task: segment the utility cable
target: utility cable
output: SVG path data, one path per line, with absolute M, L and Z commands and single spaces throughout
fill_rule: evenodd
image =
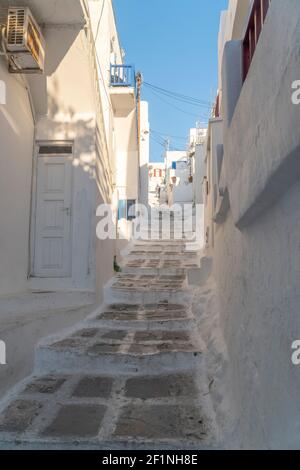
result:
M 151 84 L 147 82 L 144 82 L 144 85 L 154 90 L 159 93 L 163 94 L 169 97 L 173 97 L 175 99 L 181 100 L 191 104 L 200 105 L 204 106 L 210 109 L 211 107 L 211 103 L 207 101 L 202 100 L 186 95 L 162 88 Z
M 205 116 L 202 114 L 198 114 L 189 112 L 180 108 L 172 103 L 171 103 L 163 98 L 158 94 L 152 90 L 149 89 L 150 92 L 163 102 L 165 103 L 174 109 L 175 109 L 178 111 L 187 115 L 199 118 L 200 117 L 204 119 L 207 119 L 207 116 Z

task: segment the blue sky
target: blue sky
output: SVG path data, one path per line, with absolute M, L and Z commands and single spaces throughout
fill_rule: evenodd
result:
M 220 12 L 227 8 L 228 0 L 113 0 L 116 14 L 121 43 L 126 52 L 126 63 L 135 65 L 136 69 L 142 72 L 144 81 L 159 87 L 193 97 L 208 102 L 212 101 L 216 93 L 217 87 L 217 43 Z M 150 125 L 153 130 L 163 135 L 152 133 L 150 161 L 161 161 L 163 150 L 162 146 L 155 141 L 161 141 L 170 135 L 177 138 L 171 138 L 171 149 L 185 149 L 189 128 L 195 127 L 196 121 L 207 121 L 207 108 L 178 102 L 164 96 L 158 97 L 147 86 L 143 86 L 142 98 L 149 101 L 150 113 Z M 186 112 L 182 112 L 172 106 L 179 108 Z

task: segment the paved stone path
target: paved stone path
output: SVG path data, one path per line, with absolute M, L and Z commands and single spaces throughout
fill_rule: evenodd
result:
M 198 254 L 185 251 L 183 242 L 174 242 L 140 242 L 133 248 L 124 261 L 124 270 L 107 286 L 105 294 L 106 306 L 100 311 L 94 313 L 83 322 L 57 336 L 45 339 L 37 347 L 34 374 L 19 385 L 1 405 L 0 413 L 0 448 L 40 448 L 125 448 L 209 448 L 213 441 L 212 423 L 209 417 L 209 405 L 206 401 L 207 389 L 201 366 L 203 348 L 189 303 L 191 293 L 186 280 L 186 268 L 199 266 Z

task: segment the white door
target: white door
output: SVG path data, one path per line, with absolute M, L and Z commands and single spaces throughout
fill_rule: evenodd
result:
M 72 196 L 72 156 L 57 156 L 57 154 L 48 156 L 38 155 L 37 174 L 36 228 L 35 241 L 34 270 L 34 276 L 39 277 L 69 277 L 71 274 L 71 264 L 72 244 L 71 240 Z

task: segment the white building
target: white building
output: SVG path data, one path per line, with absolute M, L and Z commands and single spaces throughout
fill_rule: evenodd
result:
M 167 178 L 169 201 L 170 205 L 178 203 L 179 204 L 189 203 L 194 204 L 203 204 L 202 182 L 204 177 L 204 170 L 205 166 L 204 157 L 204 145 L 207 133 L 207 129 L 203 128 L 192 128 L 190 131 L 187 151 L 167 151 L 165 159 L 165 163 L 167 170 Z
M 300 70 L 299 41 L 300 8 L 298 0 L 234 1 L 230 0 L 228 11 L 222 14 L 219 42 L 219 104 L 214 118 L 210 120 L 205 148 L 206 170 L 204 189 L 207 251 L 213 257 L 213 274 L 216 282 L 220 313 L 218 321 L 227 346 L 222 352 L 218 351 L 218 362 L 226 364 L 222 372 L 216 374 L 212 393 L 220 403 L 220 390 L 226 391 L 226 396 L 221 405 L 221 420 L 225 410 L 230 410 L 231 442 L 240 447 L 255 448 L 299 448 L 298 428 L 300 412 L 298 396 L 300 384 L 300 372 L 291 360 L 293 341 L 300 338 L 299 309 L 299 269 L 300 255 L 299 242 L 300 200 L 299 167 L 300 137 L 300 107 L 292 102 L 292 85 Z
M 6 85 L 7 103 L 1 110 L 1 200 L 0 211 L 2 219 L 1 238 L 0 294 L 9 294 L 29 289 L 96 289 L 100 293 L 103 285 L 113 273 L 112 268 L 116 247 L 114 241 L 102 242 L 95 239 L 96 207 L 101 203 L 113 203 L 126 206 L 139 199 L 140 183 L 139 163 L 145 165 L 148 158 L 148 141 L 144 142 L 140 152 L 138 141 L 136 89 L 134 68 L 124 65 L 111 2 L 106 2 L 100 19 L 101 9 L 98 1 L 64 1 L 60 8 L 55 7 L 55 2 L 27 0 L 13 3 L 29 7 L 38 24 L 42 25 L 42 31 L 45 41 L 45 56 L 44 73 L 26 75 L 9 73 L 7 59 L 2 55 L 0 77 Z M 144 128 L 147 124 L 148 108 L 146 103 L 141 104 L 141 118 Z M 115 65 L 109 70 L 112 59 Z M 11 3 L 2 1 L 1 6 Z
M 150 126 L 148 116 L 149 115 L 148 108 L 148 103 L 144 101 L 141 104 L 141 116 L 140 133 L 141 131 L 140 140 L 140 160 L 139 164 L 140 168 L 140 193 L 139 202 L 144 205 L 148 207 L 149 181 L 149 169 L 150 147 Z
M 193 201 L 193 170 L 192 163 L 187 151 L 167 151 L 165 155 L 167 171 L 167 179 L 168 199 L 169 205 L 177 204 L 192 203 Z
M 165 163 L 161 162 L 150 162 L 149 165 L 148 169 L 149 181 L 149 192 L 151 192 L 152 193 L 156 191 L 157 186 L 160 186 L 159 187 L 163 185 L 165 180 L 166 170 Z
M 125 241 L 101 240 L 96 236 L 96 227 L 99 220 L 95 212 L 100 204 L 112 204 L 114 223 L 119 237 L 130 237 L 129 207 L 141 197 L 141 178 L 140 165 L 145 166 L 149 156 L 149 142 L 147 138 L 148 108 L 147 103 L 138 104 L 134 67 L 126 65 L 120 44 L 111 0 L 105 1 L 103 10 L 98 0 L 66 0 L 59 2 L 52 0 L 1 0 L 1 32 L 7 39 L 3 53 L 0 57 L 0 82 L 5 93 L 0 106 L 0 137 L 1 143 L 0 166 L 0 296 L 36 291 L 43 292 L 72 291 L 96 293 L 98 303 L 102 301 L 102 289 L 113 275 L 114 261 Z M 8 10 L 11 5 L 31 10 L 30 24 L 34 29 L 30 55 L 22 50 L 13 53 L 14 48 L 25 49 L 13 43 L 14 31 L 13 15 L 19 14 L 19 22 L 29 10 Z M 44 314 L 43 326 L 37 334 L 44 336 L 55 329 L 49 318 Z M 42 69 L 20 74 L 26 66 Z M 57 328 L 63 327 L 63 322 L 57 322 Z M 22 336 L 22 331 L 18 330 L 15 337 Z M 139 121 L 142 125 L 139 139 Z M 68 325 L 73 320 L 69 314 Z M 79 319 L 74 315 L 73 323 Z M 18 73 L 11 72 L 19 67 Z
M 193 202 L 196 204 L 203 204 L 203 181 L 205 174 L 204 147 L 205 142 L 206 140 L 207 128 L 197 128 L 190 129 L 189 144 L 188 153 L 192 163 L 193 185 Z

